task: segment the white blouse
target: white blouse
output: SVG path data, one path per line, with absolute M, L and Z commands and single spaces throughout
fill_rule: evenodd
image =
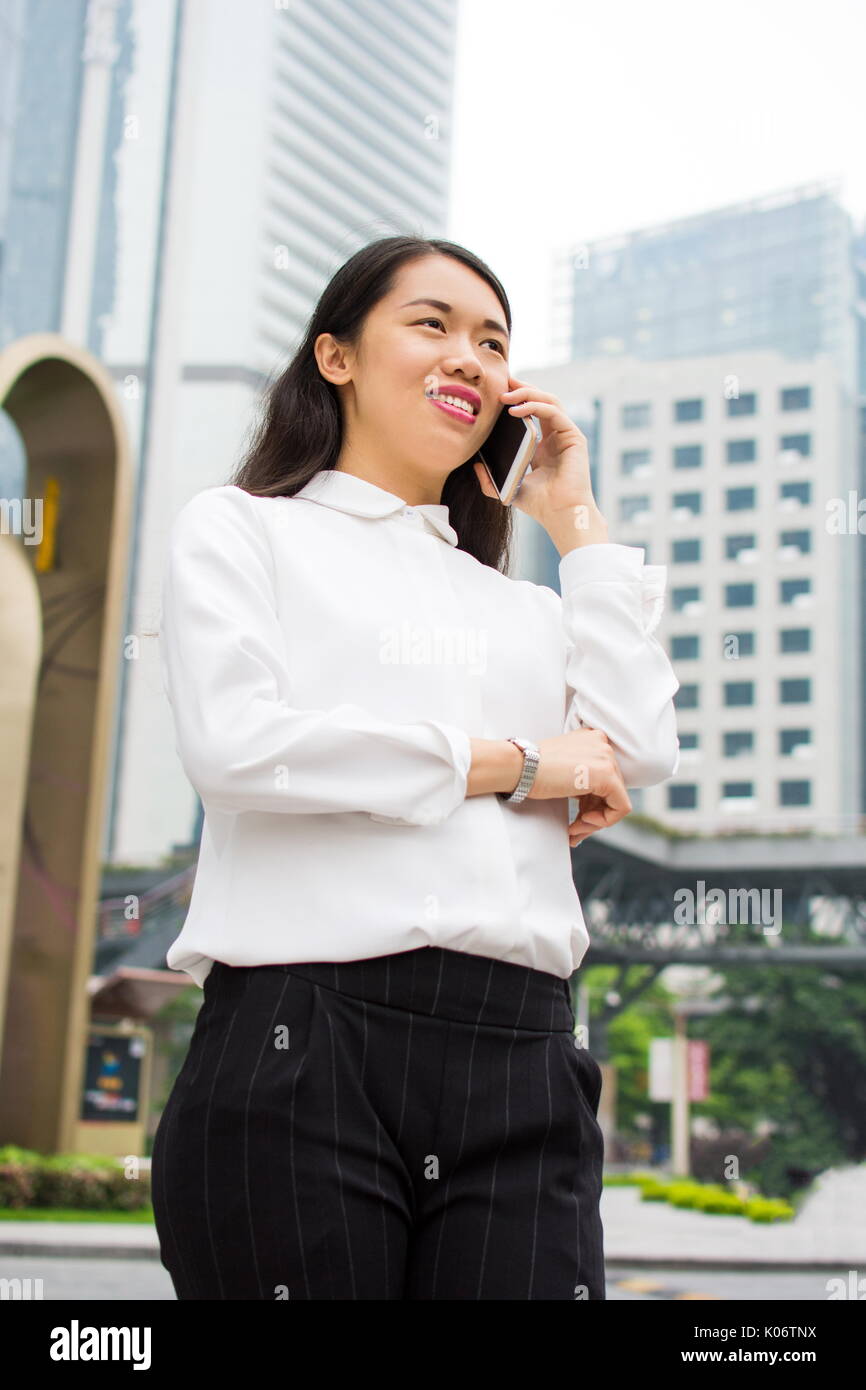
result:
M 673 697 L 679 685 L 665 652 L 653 634 L 664 604 L 667 567 L 643 564 L 644 550 L 615 543 L 595 543 L 568 552 L 559 564 L 562 598 L 547 586 L 510 578 L 459 549 L 446 504 L 406 505 L 401 498 L 349 473 L 323 469 L 293 498 L 258 498 L 230 484 L 207 489 L 189 500 L 172 522 L 163 580 L 159 657 L 181 764 L 203 803 L 204 820 L 192 898 L 182 930 L 167 953 L 167 963 L 202 985 L 214 959 L 237 965 L 359 959 L 432 945 L 518 963 L 567 979 L 580 964 L 590 942 L 571 872 L 567 797 L 507 804 L 494 794 L 466 796 L 471 737 L 500 740 L 516 734 L 538 741 L 587 724 L 608 734 L 628 788 L 652 785 L 675 775 L 680 760 Z

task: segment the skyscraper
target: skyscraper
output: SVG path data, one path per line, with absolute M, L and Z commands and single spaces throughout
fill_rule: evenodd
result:
M 657 636 L 666 645 L 681 683 L 677 702 L 683 757 L 675 780 L 639 794 L 640 808 L 687 830 L 816 828 L 832 834 L 856 829 L 866 802 L 864 768 L 864 563 L 857 507 L 864 494 L 863 427 L 866 405 L 864 262 L 861 237 L 830 187 L 820 184 L 570 249 L 560 257 L 554 311 L 558 365 L 525 373 L 560 397 L 589 440 L 597 495 L 615 542 L 644 546 L 646 562 L 668 565 L 668 600 Z M 539 574 L 553 584 L 558 557 L 537 537 Z
M 135 534 L 129 569 L 128 650 L 118 656 L 122 673 L 106 856 L 144 863 L 196 835 L 196 800 L 176 757 L 155 638 L 165 542 L 172 519 L 184 502 L 201 488 L 225 482 L 241 455 L 262 386 L 285 365 L 328 278 L 357 248 L 378 237 L 403 232 L 446 234 L 457 0 L 356 0 L 294 0 L 261 5 L 203 3 L 197 0 L 36 0 L 13 11 L 8 31 L 15 58 L 5 110 L 17 113 L 0 133 L 0 152 L 11 172 L 4 231 L 0 318 L 5 341 L 40 328 L 62 332 L 98 355 L 116 379 L 137 461 Z
M 556 280 L 559 290 L 554 310 L 554 354 L 557 360 L 584 360 L 631 355 L 643 361 L 705 356 L 736 350 L 774 348 L 800 360 L 827 352 L 850 391 L 866 394 L 866 355 L 862 352 L 866 310 L 866 270 L 856 252 L 855 229 L 833 182 L 791 189 L 625 234 L 571 246 L 557 257 Z

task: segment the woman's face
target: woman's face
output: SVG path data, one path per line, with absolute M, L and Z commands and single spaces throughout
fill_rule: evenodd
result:
M 490 431 L 503 405 L 500 396 L 509 386 L 508 338 L 503 307 L 490 285 L 467 266 L 449 256 L 434 254 L 402 266 L 394 288 L 367 316 L 357 352 L 342 355 L 345 371 L 327 374 L 341 389 L 349 458 L 376 456 L 382 465 L 406 466 L 436 492 L 450 472 L 473 456 Z M 468 388 L 476 413 L 437 403 L 430 390 L 447 396 L 451 387 Z

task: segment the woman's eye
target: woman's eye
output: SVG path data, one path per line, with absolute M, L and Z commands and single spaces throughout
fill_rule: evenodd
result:
M 437 324 L 444 328 L 441 320 L 432 317 L 419 321 L 419 325 L 425 325 L 429 323 Z M 490 339 L 484 341 L 493 343 L 496 348 L 504 358 L 506 354 L 503 345 L 496 340 Z

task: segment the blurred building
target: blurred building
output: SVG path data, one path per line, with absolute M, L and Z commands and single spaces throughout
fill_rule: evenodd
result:
M 862 543 L 850 497 L 857 489 L 856 409 L 831 357 L 797 360 L 773 351 L 742 352 L 677 361 L 639 362 L 634 358 L 570 365 L 526 374 L 593 419 L 597 495 L 615 542 L 643 547 L 646 562 L 668 566 L 667 603 L 657 635 L 671 658 L 681 686 L 676 698 L 682 757 L 676 778 L 631 795 L 635 807 L 684 831 L 785 830 L 813 827 L 830 835 L 856 830 L 860 808 L 861 721 L 862 701 L 858 657 L 863 632 L 856 580 Z M 838 518 L 839 531 L 827 529 L 830 516 Z
M 166 851 L 198 840 L 201 809 L 177 759 L 169 709 L 162 690 L 156 639 L 162 566 L 168 530 L 178 509 L 197 491 L 226 481 L 243 451 L 261 387 L 286 364 L 324 284 L 354 251 L 376 237 L 402 232 L 446 235 L 457 0 L 360 0 L 356 3 L 215 4 L 206 0 L 6 0 L 0 4 L 0 99 L 0 337 L 3 343 L 39 329 L 59 331 L 93 351 L 114 374 L 137 452 L 136 525 L 129 566 L 128 645 L 118 656 L 122 674 L 105 857 L 116 862 L 156 863 Z M 15 492 L 15 441 L 0 442 L 7 497 Z
M 682 219 L 564 249 L 556 260 L 552 334 L 554 361 L 616 358 L 627 354 L 644 361 L 698 357 L 762 348 L 776 350 L 801 360 L 828 353 L 848 389 L 866 397 L 866 269 L 851 218 L 840 202 L 837 183 L 827 181 L 789 190 Z
M 589 439 L 595 491 L 616 541 L 645 547 L 647 562 L 668 565 L 668 603 L 658 633 L 682 682 L 677 701 L 683 755 L 676 779 L 632 796 L 636 806 L 686 831 L 815 829 L 831 834 L 855 830 L 866 804 L 866 621 L 866 568 L 857 507 L 866 494 L 866 260 L 863 239 L 829 185 L 816 185 L 570 249 L 559 257 L 553 310 L 555 366 L 523 373 L 558 395 Z M 538 572 L 554 586 L 559 556 L 542 534 L 535 536 Z

